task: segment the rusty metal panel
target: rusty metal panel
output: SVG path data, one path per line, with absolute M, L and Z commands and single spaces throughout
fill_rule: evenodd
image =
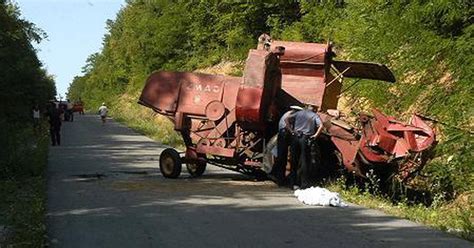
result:
M 237 99 L 237 95 L 241 84 L 243 82 L 242 78 L 238 77 L 227 77 L 225 80 L 225 85 L 223 94 L 222 101 L 224 105 L 228 110 L 232 110 L 235 108 Z
M 327 44 L 309 43 L 299 42 L 277 41 L 273 41 L 271 44 L 270 50 L 274 50 L 276 47 L 280 46 L 285 47 L 285 53 L 280 57 L 281 63 L 292 62 L 298 62 L 318 64 L 325 63 L 326 57 L 328 52 L 330 52 L 330 46 Z
M 435 143 L 436 137 L 434 130 L 421 119 L 418 115 L 414 114 L 413 115 L 409 123 L 412 125 L 421 129 L 423 129 L 423 131 L 418 131 L 414 132 L 406 133 L 406 136 L 412 136 L 413 140 L 416 144 L 415 146 L 408 137 L 406 142 L 410 142 L 410 148 L 412 151 L 419 152 L 429 148 L 431 146 Z
M 176 112 L 174 120 L 174 124 L 175 124 L 174 130 L 179 131 L 181 131 L 183 129 L 184 119 L 184 114 L 180 112 Z
M 229 157 L 230 158 L 234 156 L 235 150 L 236 149 L 229 148 L 217 147 L 208 145 L 204 145 L 198 144 L 196 148 L 197 153 L 216 155 L 225 157 Z
M 332 136 L 331 139 L 337 148 L 341 153 L 344 166 L 350 171 L 356 171 L 354 163 L 357 154 L 359 150 L 359 141 L 352 141 L 339 138 L 335 136 Z
M 258 87 L 262 88 L 264 85 L 267 67 L 267 60 L 270 53 L 264 50 L 250 50 L 246 62 L 243 78 L 243 85 L 250 87 Z
M 326 89 L 325 81 L 328 68 L 328 62 L 331 51 L 331 46 L 327 44 L 305 43 L 299 42 L 273 41 L 271 47 L 272 50 L 279 46 L 285 47 L 285 52 L 280 58 L 280 64 L 282 72 L 282 89 L 289 95 L 301 103 L 307 103 L 330 108 L 337 106 L 337 99 L 324 99 L 333 96 L 337 93 L 337 85 L 332 86 L 326 97 L 325 93 Z
M 383 133 L 381 132 L 381 133 L 371 136 L 368 143 L 369 146 L 378 148 L 391 153 L 393 154 L 394 153 L 394 149 L 396 145 L 397 141 L 396 137 L 388 133 Z M 380 131 L 378 128 L 377 131 Z
M 240 88 L 237 98 L 236 109 L 236 116 L 241 125 L 246 125 L 250 129 L 263 127 L 261 124 L 267 119 L 267 115 L 271 114 L 269 112 L 274 104 L 276 94 L 281 85 L 281 72 L 279 68 L 279 61 L 277 55 L 263 50 L 250 50 L 246 63 L 243 85 Z
M 161 72 L 155 72 L 150 75 L 147 80 L 145 86 L 139 99 L 139 103 L 143 105 L 151 108 L 163 114 L 168 114 L 172 113 L 173 116 L 176 110 L 177 98 L 178 100 L 180 85 L 180 80 L 184 73 L 178 72 L 169 72 L 163 71 Z
M 163 114 L 174 116 L 175 111 L 188 115 L 205 116 L 206 107 L 210 102 L 217 101 L 223 101 L 226 108 L 230 110 L 234 108 L 238 92 L 242 79 L 238 77 L 234 77 L 219 75 L 211 75 L 198 73 L 182 72 L 157 72 L 150 75 L 142 92 L 139 102 L 143 105 L 150 107 Z
M 224 76 L 195 73 L 185 73 L 180 79 L 181 87 L 178 107 L 177 111 L 189 114 L 198 115 L 205 115 L 206 106 L 212 101 L 221 101 L 223 92 L 223 86 Z
M 374 117 L 363 122 L 363 134 L 361 138 L 361 145 L 360 149 L 365 158 L 372 162 L 387 162 L 391 156 L 396 158 L 409 156 L 410 152 L 419 152 L 430 147 L 434 142 L 435 137 L 432 129 L 425 123 L 418 118 L 412 118 L 409 124 L 404 124 L 396 120 L 394 117 L 385 115 L 376 109 L 372 109 Z
M 309 103 L 321 106 L 323 99 L 325 88 L 324 78 L 319 77 L 313 77 L 290 75 L 282 75 L 282 89 L 289 94 L 303 103 Z
M 302 76 L 319 77 L 324 78 L 325 72 L 325 70 L 324 65 L 320 64 L 316 65 L 311 64 L 299 63 L 281 63 L 280 66 L 281 66 L 282 74 L 298 75 Z
M 353 132 L 351 127 L 343 121 L 337 119 L 330 115 L 323 112 L 318 113 L 321 119 L 325 129 L 325 133 L 329 135 L 332 141 L 340 153 L 342 157 L 342 162 L 346 168 L 350 171 L 354 171 L 359 173 L 359 169 L 356 166 L 355 162 L 357 154 L 359 150 L 359 140 Z
M 247 87 L 241 87 L 237 98 L 236 113 L 237 118 L 241 122 L 245 122 L 260 123 L 261 118 L 261 111 L 260 113 L 261 105 L 261 98 L 263 93 L 263 89 L 259 88 Z

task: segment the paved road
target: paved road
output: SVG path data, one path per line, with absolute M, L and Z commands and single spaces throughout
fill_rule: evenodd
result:
M 201 178 L 191 179 L 186 173 L 176 180 L 165 179 L 158 173 L 158 156 L 163 146 L 113 121 L 102 127 L 97 116 L 76 116 L 74 123 L 63 123 L 63 145 L 50 148 L 48 179 L 47 229 L 51 247 L 248 247 L 442 247 L 472 247 L 473 244 L 407 221 L 388 216 L 380 212 L 351 205 L 347 208 L 313 207 L 302 205 L 293 196 L 290 190 L 279 188 L 268 182 L 256 182 L 242 175 L 211 166 Z

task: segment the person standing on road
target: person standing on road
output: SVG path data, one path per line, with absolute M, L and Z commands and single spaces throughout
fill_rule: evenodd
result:
M 293 188 L 302 188 L 302 189 L 311 187 L 314 179 L 312 177 L 315 169 L 311 162 L 311 143 L 321 134 L 323 127 L 320 117 L 317 114 L 318 107 L 314 105 L 307 105 L 307 109 L 300 111 L 295 114 L 294 135 L 291 146 L 291 158 L 292 162 L 291 164 L 290 183 Z
M 50 127 L 50 133 L 52 144 L 52 146 L 60 145 L 61 141 L 60 131 L 62 123 L 61 120 L 61 110 L 57 107 L 60 107 L 53 102 L 52 101 L 51 106 L 48 115 Z
M 81 98 L 79 98 L 79 101 L 77 103 L 79 107 L 79 113 L 80 115 L 84 115 L 84 104 Z
M 108 109 L 105 104 L 106 103 L 102 103 L 102 105 L 100 106 L 98 111 L 102 121 L 102 125 L 105 125 L 107 115 L 108 111 Z
M 67 100 L 67 109 L 66 109 L 68 117 L 68 121 L 73 122 L 74 118 L 74 111 L 73 107 L 74 107 L 73 103 L 68 99 Z
M 291 142 L 292 136 L 293 131 L 294 117 L 297 111 L 304 110 L 299 106 L 291 106 L 289 111 L 285 112 L 280 119 L 278 126 L 277 151 L 277 156 L 273 167 L 269 175 L 270 179 L 271 179 L 280 186 L 283 185 L 285 178 L 285 171 L 288 158 L 288 148 Z
M 37 128 L 39 126 L 40 120 L 40 111 L 38 105 L 35 105 L 35 106 L 32 111 L 33 113 L 33 123 L 35 128 Z

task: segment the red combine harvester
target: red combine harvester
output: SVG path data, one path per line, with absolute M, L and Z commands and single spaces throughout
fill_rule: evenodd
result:
M 188 172 L 193 176 L 200 176 L 205 170 L 207 163 L 244 173 L 256 174 L 270 171 L 273 164 L 271 151 L 276 144 L 277 124 L 280 117 L 292 105 L 314 104 L 320 107 L 319 113 L 326 131 L 317 141 L 321 150 L 318 156 L 319 165 L 328 168 L 341 167 L 361 178 L 366 177 L 370 169 L 382 174 L 398 175 L 401 180 L 406 179 L 425 164 L 422 153 L 432 147 L 435 142 L 435 132 L 415 114 L 407 125 L 400 122 L 393 117 L 384 115 L 374 108 L 373 115 L 360 114 L 358 129 L 340 119 L 337 105 L 340 96 L 344 78 L 368 79 L 395 82 L 392 72 L 384 65 L 372 63 L 333 60 L 335 55 L 330 44 L 273 41 L 267 36 L 261 36 L 257 49 L 250 50 L 246 63 L 243 77 L 236 77 L 185 72 L 155 72 L 150 75 L 139 99 L 139 103 L 170 119 L 174 124 L 175 130 L 181 133 L 186 147 L 186 152 L 182 156 L 172 148 L 165 149 L 160 155 L 160 170 L 165 177 L 175 178 L 180 175 L 182 163 L 186 163 Z

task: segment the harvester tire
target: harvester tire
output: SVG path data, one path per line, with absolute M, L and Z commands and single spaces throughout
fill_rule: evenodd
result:
M 180 175 L 182 167 L 181 159 L 179 154 L 176 150 L 171 148 L 164 149 L 160 156 L 160 164 L 159 164 L 162 175 L 167 178 L 176 178 Z
M 207 163 L 205 160 L 205 155 L 197 155 L 200 157 L 204 157 L 204 159 L 196 162 L 194 163 L 186 163 L 186 167 L 188 172 L 191 176 L 192 177 L 198 177 L 202 175 L 205 171 L 207 164 Z

